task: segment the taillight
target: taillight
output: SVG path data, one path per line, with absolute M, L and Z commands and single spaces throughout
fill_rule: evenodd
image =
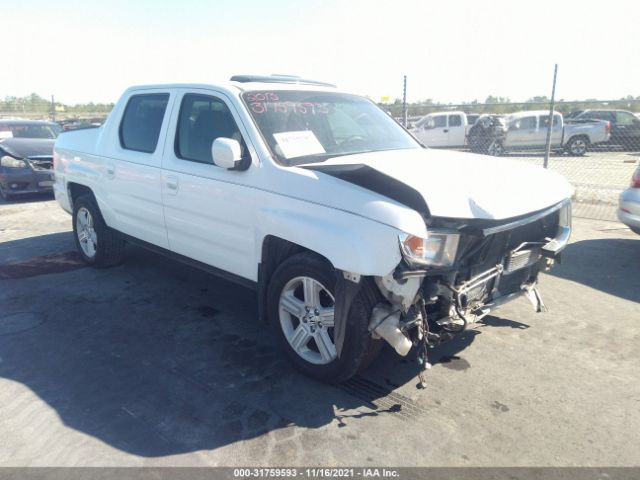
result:
M 637 168 L 632 176 L 631 183 L 631 187 L 634 188 L 640 188 L 640 167 L 638 168 Z
M 605 130 L 606 134 L 610 134 L 611 132 L 611 122 L 607 120 Z

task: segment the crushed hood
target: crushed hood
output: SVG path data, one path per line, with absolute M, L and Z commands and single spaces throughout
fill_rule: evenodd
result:
M 2 150 L 8 154 L 17 158 L 26 158 L 32 156 L 52 156 L 54 147 L 55 139 L 44 139 L 22 138 L 8 138 L 6 139 L 0 140 L 0 150 Z
M 426 205 L 427 213 L 433 216 L 466 219 L 488 219 L 501 220 L 519 216 L 544 209 L 572 196 L 573 188 L 563 176 L 524 161 L 444 150 L 424 149 L 411 149 L 364 153 L 333 158 L 321 163 L 310 164 L 303 167 L 338 177 L 399 201 L 417 209 L 423 200 Z M 377 180 L 372 180 L 371 170 L 380 174 Z

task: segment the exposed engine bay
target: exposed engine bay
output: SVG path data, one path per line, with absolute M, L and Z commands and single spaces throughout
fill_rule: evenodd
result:
M 506 222 L 486 221 L 464 221 L 440 218 L 429 218 L 428 227 L 460 232 L 459 244 L 453 265 L 445 268 L 419 268 L 404 259 L 390 275 L 374 279 L 387 301 L 379 304 L 372 313 L 369 330 L 376 337 L 384 338 L 400 355 L 407 355 L 412 346 L 418 347 L 418 361 L 421 366 L 421 386 L 425 383 L 422 372 L 429 368 L 428 349 L 453 338 L 472 324 L 479 321 L 497 306 L 520 296 L 528 297 L 536 312 L 543 312 L 545 308 L 537 288 L 538 273 L 549 268 L 559 259 L 560 252 L 568 240 L 570 229 L 570 203 L 566 201 L 540 212 Z

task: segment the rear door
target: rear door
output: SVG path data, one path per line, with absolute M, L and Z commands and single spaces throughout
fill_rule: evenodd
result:
M 449 114 L 448 117 L 448 140 L 447 145 L 451 147 L 457 147 L 464 146 L 465 142 L 466 134 L 466 127 L 463 116 L 460 114 Z
M 256 267 L 259 260 L 254 257 L 255 247 L 255 190 L 250 187 L 259 170 L 252 165 L 242 171 L 232 171 L 213 165 L 211 147 L 214 140 L 220 137 L 236 139 L 240 142 L 249 165 L 251 161 L 245 140 L 248 136 L 232 104 L 224 94 L 215 91 L 194 89 L 181 91 L 178 96 L 176 108 L 179 112 L 171 119 L 164 152 L 162 175 L 162 195 L 170 249 L 175 252 L 217 268 L 251 280 L 257 280 Z
M 163 214 L 161 191 L 161 165 L 163 149 L 163 141 L 170 115 L 173 94 L 169 90 L 151 89 L 132 93 L 128 100 L 119 121 L 109 125 L 109 130 L 102 136 L 104 140 L 99 151 L 104 152 L 104 190 L 105 202 L 104 207 L 110 210 L 110 226 L 122 232 L 155 245 L 166 248 L 168 244 Z

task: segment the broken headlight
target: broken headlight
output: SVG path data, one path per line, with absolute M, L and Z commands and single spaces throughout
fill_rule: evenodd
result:
M 400 248 L 405 259 L 410 264 L 414 264 L 432 267 L 446 267 L 450 266 L 454 263 L 459 242 L 460 235 L 458 233 L 446 231 L 430 230 L 426 239 L 417 236 L 406 234 L 399 236 Z

